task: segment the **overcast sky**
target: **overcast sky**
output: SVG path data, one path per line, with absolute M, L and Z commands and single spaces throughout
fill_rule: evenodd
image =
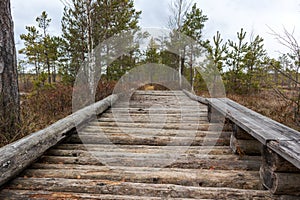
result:
M 300 0 L 195 0 L 194 2 L 202 9 L 204 14 L 208 16 L 209 19 L 205 25 L 204 36 L 210 39 L 219 30 L 224 40 L 231 39 L 235 39 L 237 31 L 243 28 L 250 34 L 252 31 L 256 35 L 262 36 L 265 40 L 265 47 L 271 56 L 277 57 L 277 51 L 285 51 L 271 35 L 268 26 L 280 34 L 285 26 L 290 31 L 295 30 L 295 37 L 300 39 Z M 49 30 L 52 34 L 56 35 L 60 34 L 60 22 L 62 17 L 63 5 L 60 0 L 11 0 L 13 17 L 15 25 L 15 32 L 17 48 L 21 47 L 19 35 L 26 32 L 25 26 L 30 25 L 36 25 L 35 18 L 41 14 L 44 9 L 52 20 L 51 26 Z M 135 0 L 136 9 L 142 11 L 140 25 L 145 28 L 149 27 L 162 28 L 167 27 L 170 0 Z

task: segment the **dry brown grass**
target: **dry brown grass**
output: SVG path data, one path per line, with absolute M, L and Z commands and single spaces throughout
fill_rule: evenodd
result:
M 50 87 L 41 88 L 37 90 L 31 92 L 21 97 L 21 116 L 22 124 L 21 124 L 18 132 L 14 135 L 12 139 L 5 138 L 5 134 L 0 134 L 0 147 L 15 141 L 32 133 L 42 129 L 72 113 L 72 99 L 73 87 L 68 85 L 60 84 L 56 84 Z M 98 100 L 102 99 L 112 93 L 115 83 L 113 82 L 101 81 L 98 86 L 98 90 L 95 98 Z
M 28 95 L 22 97 L 21 111 L 22 124 L 19 132 L 15 134 L 14 138 L 11 140 L 5 139 L 4 134 L 0 134 L 0 147 L 23 137 L 36 131 L 40 130 L 66 116 L 72 112 L 72 95 L 73 87 L 59 84 L 54 87 L 46 88 L 32 92 Z M 244 95 L 230 94 L 227 97 L 255 111 L 273 119 L 297 130 L 300 130 L 300 126 L 297 126 L 293 119 L 293 108 L 280 98 L 276 93 L 271 90 L 264 90 L 257 93 Z M 115 83 L 113 82 L 102 81 L 99 85 L 96 97 L 97 100 L 102 99 L 112 93 Z M 207 92 L 202 92 L 197 95 L 205 96 L 209 96 Z
M 244 95 L 229 94 L 227 97 L 253 110 L 261 114 L 271 118 L 274 120 L 286 125 L 297 130 L 300 130 L 300 128 L 294 121 L 293 110 L 291 105 L 290 105 L 275 93 L 274 91 L 270 90 L 263 90 L 263 91 L 256 93 L 252 94 Z
M 264 90 L 250 94 L 238 95 L 240 94 L 227 94 L 227 97 L 235 101 L 244 106 L 270 118 L 294 129 L 300 131 L 300 127 L 296 124 L 294 120 L 294 116 L 293 107 L 281 97 L 273 90 L 269 89 L 264 89 Z M 197 94 L 204 97 L 210 97 L 209 93 L 206 91 L 198 91 Z M 285 90 L 285 94 L 289 96 L 294 95 L 292 91 Z

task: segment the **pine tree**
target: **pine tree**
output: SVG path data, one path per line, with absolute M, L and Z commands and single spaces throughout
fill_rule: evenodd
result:
M 93 50 L 96 47 L 101 43 L 111 37 L 122 32 L 132 30 L 138 30 L 138 19 L 141 12 L 136 11 L 133 4 L 133 0 L 120 1 L 118 0 L 100 0 L 94 1 L 76 0 L 72 0 L 72 7 L 65 7 L 62 23 L 63 31 L 63 37 L 66 41 L 66 46 L 65 50 L 67 51 L 70 58 L 70 62 L 65 73 L 70 75 L 74 79 L 77 72 L 84 60 L 89 59 L 94 59 Z M 133 59 L 125 56 L 117 60 L 120 64 L 124 58 L 123 65 L 127 65 L 128 59 L 131 60 Z M 115 49 L 112 47 L 107 47 L 107 54 L 108 54 Z M 106 70 L 107 73 L 113 70 Z
M 60 46 L 61 42 L 61 38 L 55 36 L 51 36 L 48 31 L 50 25 L 51 19 L 48 18 L 48 15 L 44 10 L 41 15 L 35 19 L 39 27 L 31 26 L 26 26 L 27 34 L 20 35 L 20 39 L 24 41 L 24 48 L 19 51 L 19 53 L 26 55 L 27 63 L 34 66 L 36 75 L 36 84 L 39 85 L 40 77 L 39 77 L 41 73 L 47 72 L 48 83 L 55 82 L 56 78 L 57 67 L 59 58 L 59 53 L 58 53 Z
M 216 87 L 218 86 L 218 79 L 219 75 L 223 72 L 225 66 L 227 49 L 227 43 L 223 43 L 223 39 L 221 39 L 221 35 L 218 30 L 217 35 L 213 36 L 213 44 L 210 44 L 210 43 L 206 45 L 206 49 L 208 53 L 207 57 L 208 59 L 208 65 L 204 71 L 208 75 L 204 78 L 211 80 L 206 80 L 207 83 L 212 83 L 212 93 L 215 94 L 218 92 Z
M 256 90 L 260 88 L 259 77 L 262 76 L 264 66 L 266 59 L 267 54 L 265 48 L 264 50 L 263 38 L 261 38 L 258 34 L 253 41 L 252 38 L 249 45 L 249 49 L 245 56 L 244 61 L 245 68 L 246 72 L 247 73 L 245 78 L 247 82 L 246 87 L 246 92 L 250 92 L 252 90 Z
M 248 41 L 247 43 L 245 40 L 246 36 L 246 32 L 242 29 L 237 33 L 237 37 L 238 41 L 236 42 L 229 40 L 228 39 L 229 51 L 227 57 L 227 63 L 229 67 L 229 70 L 225 75 L 227 90 L 238 93 L 243 92 L 242 86 L 245 85 L 244 79 L 245 80 L 243 69 L 244 71 L 244 58 L 247 53 L 249 49 Z
M 25 62 L 30 65 L 34 65 L 36 80 L 37 80 L 40 73 L 41 73 L 40 59 L 42 52 L 43 54 L 40 41 L 41 39 L 41 35 L 35 26 L 26 26 L 27 34 L 21 34 L 20 37 L 24 42 L 24 46 L 26 46 L 18 51 L 20 52 L 18 53 L 23 54 L 27 57 L 26 58 Z
M 193 89 L 194 84 L 195 74 L 196 74 L 195 69 L 193 65 L 195 58 L 201 54 L 201 52 L 208 43 L 208 41 L 204 41 L 202 37 L 203 37 L 202 34 L 205 23 L 208 19 L 209 18 L 205 15 L 204 15 L 201 9 L 197 8 L 197 4 L 196 3 L 192 6 L 192 10 L 188 13 L 187 12 L 186 17 L 184 21 L 182 29 L 182 33 L 193 39 L 195 41 L 194 43 L 190 43 L 186 50 L 187 58 L 182 59 L 183 64 L 186 60 L 184 59 L 189 60 L 188 63 L 190 70 L 190 83 Z

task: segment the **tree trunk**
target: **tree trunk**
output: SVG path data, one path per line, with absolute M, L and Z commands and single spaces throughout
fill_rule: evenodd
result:
M 10 0 L 1 0 L 0 5 L 0 63 L 0 133 L 4 133 L 6 138 L 8 141 L 12 139 L 18 125 L 20 121 L 20 103 L 18 85 L 17 65 L 16 58 L 16 52 L 14 40 L 13 24 L 10 5 Z

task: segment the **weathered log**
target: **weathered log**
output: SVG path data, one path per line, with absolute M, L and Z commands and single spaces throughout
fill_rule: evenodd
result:
M 230 142 L 229 139 L 219 138 L 212 138 L 194 137 L 160 136 L 146 136 L 144 135 L 139 137 L 137 136 L 135 137 L 131 135 L 113 135 L 99 134 L 97 135 L 93 134 L 89 134 L 81 132 L 79 136 L 75 135 L 70 136 L 67 140 L 67 142 L 72 143 L 96 144 L 112 144 L 135 145 L 146 145 L 163 146 L 167 145 L 172 146 L 212 146 L 216 145 L 223 146 L 228 146 Z
M 191 122 L 196 123 L 207 122 L 207 116 L 204 117 L 192 118 L 185 117 L 181 118 L 181 116 L 174 118 L 160 116 L 152 119 L 148 117 L 147 118 L 135 117 L 127 117 L 115 119 L 111 118 L 99 118 L 98 121 L 101 122 L 117 122 L 115 121 L 127 123 L 129 122 L 138 123 L 178 123 Z
M 246 140 L 236 139 L 232 134 L 230 141 L 230 146 L 234 153 L 241 155 L 261 155 L 262 148 L 263 144 L 256 140 Z
M 136 166 L 140 165 L 154 167 L 178 168 L 191 169 L 200 169 L 223 170 L 247 170 L 258 171 L 260 167 L 261 161 L 255 158 L 247 159 L 228 156 L 223 156 L 209 155 L 203 158 L 181 157 L 173 160 L 160 158 L 154 162 L 150 159 L 144 159 L 143 163 L 137 163 L 132 160 L 123 157 L 113 158 L 109 160 L 105 160 L 101 162 L 101 158 L 97 158 L 91 155 L 89 156 L 79 156 L 73 157 L 63 156 L 44 156 L 38 160 L 39 163 L 52 164 L 69 164 L 92 165 L 100 165 L 100 166 L 108 164 L 111 166 L 125 166 L 123 165 L 132 166 Z
M 274 194 L 282 194 L 295 195 L 299 195 L 300 197 L 300 189 L 299 191 L 300 185 L 300 174 L 298 173 L 291 173 L 275 172 L 267 166 L 263 165 L 262 165 L 260 169 L 260 177 L 262 182 L 264 186 Z
M 123 149 L 119 146 L 116 146 L 114 150 L 89 149 L 89 151 L 83 150 L 68 150 L 54 149 L 47 151 L 46 155 L 47 159 L 43 158 L 43 162 L 48 163 L 46 162 L 64 163 L 64 159 L 68 157 L 72 157 L 77 159 L 69 159 L 69 162 L 80 162 L 81 159 L 85 161 L 87 160 L 86 164 L 94 164 L 100 162 L 94 162 L 94 156 L 105 164 L 113 165 L 140 166 L 149 166 L 158 167 L 163 165 L 174 166 L 185 168 L 228 169 L 258 170 L 260 166 L 261 161 L 260 157 L 254 156 L 245 156 L 241 157 L 234 155 L 230 155 L 228 151 L 225 151 L 225 154 L 219 155 L 210 154 L 210 149 L 208 148 L 199 151 L 191 150 L 187 150 L 187 152 L 180 152 L 180 149 L 175 149 L 173 152 L 172 149 L 163 149 L 155 151 L 153 149 L 149 151 L 141 150 L 137 150 L 133 152 L 129 149 Z M 223 153 L 222 151 L 212 152 L 215 153 Z M 88 158 L 92 160 L 88 163 Z M 58 157 L 64 157 L 61 159 Z M 52 161 L 56 159 L 58 161 Z
M 102 127 L 88 126 L 84 128 L 78 133 L 85 133 L 89 135 L 94 135 L 92 134 L 99 135 L 100 133 L 104 133 L 110 135 L 127 135 L 144 137 L 153 136 L 161 136 L 192 137 L 198 137 L 217 138 L 230 139 L 232 132 L 224 132 L 226 131 L 218 132 L 214 131 L 184 130 L 174 130 L 166 129 L 162 130 L 145 128 L 135 128 L 113 127 L 106 127 L 105 129 Z
M 19 190 L 17 189 L 28 190 L 35 188 L 35 190 L 44 190 L 52 192 L 67 192 L 78 193 L 101 194 L 126 195 L 167 198 L 192 198 L 197 199 L 201 198 L 214 199 L 265 199 L 272 200 L 277 198 L 273 196 L 267 191 L 257 190 L 251 190 L 217 187 L 196 187 L 165 184 L 149 184 L 141 183 L 119 182 L 114 181 L 114 182 L 102 180 L 65 179 L 57 178 L 17 178 L 12 183 L 10 189 Z
M 169 99 L 157 99 L 150 101 L 152 100 L 147 99 L 143 99 L 136 101 L 129 100 L 131 101 L 129 102 L 123 102 L 119 103 L 114 107 L 124 108 L 133 107 L 143 107 L 147 108 L 151 107 L 156 103 L 168 109 L 173 108 L 179 108 L 181 107 L 186 108 L 197 107 L 206 109 L 206 106 L 199 104 L 195 103 L 190 105 L 191 101 L 189 98 L 183 99 L 182 98 L 180 99 L 172 98 L 174 99 L 167 98 Z
M 174 150 L 175 151 L 182 147 L 180 146 L 168 146 L 167 149 L 163 146 L 159 146 L 139 145 L 116 145 L 118 146 L 110 145 L 78 144 L 67 144 L 63 143 L 65 144 L 60 144 L 56 146 L 55 146 L 46 152 L 46 154 L 54 150 L 61 150 L 82 151 L 87 151 L 87 150 L 91 151 L 112 152 L 119 151 L 118 147 L 119 148 L 126 151 L 135 152 L 149 152 L 154 153 L 160 151 L 170 151 Z M 186 149 L 185 153 L 202 154 L 206 154 L 213 155 L 232 155 L 232 151 L 231 150 L 228 146 L 191 146 Z
M 68 165 L 58 165 L 54 164 L 50 169 L 28 169 L 24 171 L 23 176 L 29 179 L 27 185 L 30 185 L 31 178 L 53 178 L 76 179 L 101 180 L 118 181 L 122 181 L 140 183 L 172 184 L 188 186 L 217 187 L 225 187 L 245 189 L 261 189 L 261 186 L 259 178 L 259 173 L 255 171 L 250 171 L 232 170 L 228 171 L 222 170 L 187 169 L 171 168 L 160 168 L 138 167 L 108 166 L 110 167 L 102 166 L 76 165 L 72 166 Z M 240 181 L 242 177 L 243 181 Z
M 208 105 L 208 102 L 206 98 L 198 96 L 189 92 L 190 91 L 184 90 L 183 91 L 185 95 L 186 95 L 191 99 L 195 101 L 197 101 L 205 105 Z
M 67 192 L 55 192 L 36 190 L 10 190 L 6 189 L 0 192 L 0 199 L 5 200 L 22 200 L 26 199 L 45 200 L 45 199 L 50 200 L 64 199 L 73 200 L 83 200 L 90 199 L 88 200 L 94 199 L 99 200 L 100 197 L 101 199 L 102 200 L 134 200 L 138 199 L 143 200 L 161 200 L 161 198 L 159 197 L 144 197 L 140 196 L 124 195 L 113 195 L 101 194 L 101 196 L 98 194 L 79 193 Z M 190 198 L 186 199 L 187 198 L 180 198 L 180 200 L 190 200 Z
M 108 145 L 103 144 L 97 145 L 99 144 L 71 144 L 63 143 L 56 146 L 55 146 L 48 151 L 46 153 L 53 150 L 69 150 L 78 151 L 76 150 L 83 151 L 89 150 L 100 151 L 106 151 L 113 152 L 117 149 L 120 148 L 127 151 L 134 152 L 148 152 L 169 151 L 176 151 L 176 150 L 181 148 L 182 146 L 160 146 L 138 145 L 116 145 L 116 146 L 108 144 Z M 185 152 L 188 153 L 201 154 L 205 154 L 209 151 L 210 156 L 211 155 L 231 155 L 232 153 L 231 149 L 227 146 L 191 146 L 187 148 L 186 148 Z
M 160 125 L 162 124 L 144 123 L 128 123 L 120 122 L 116 123 L 108 122 L 103 122 L 93 121 L 89 123 L 90 126 L 101 127 L 104 129 L 107 127 L 122 127 L 145 128 L 169 129 L 180 130 L 204 130 L 204 131 L 217 129 L 218 130 L 222 130 L 223 126 L 224 125 L 209 123 L 200 123 L 202 124 L 196 123 L 192 123 L 194 122 L 188 123 L 180 123 L 164 124 L 164 126 Z
M 298 134 L 298 138 L 297 140 L 293 139 L 288 140 L 270 141 L 267 144 L 268 148 L 272 149 L 275 152 L 291 163 L 299 169 L 300 169 L 300 141 L 299 137 L 300 133 Z
M 299 169 L 289 162 L 284 159 L 275 152 L 266 146 L 263 146 L 262 157 L 263 164 L 264 166 L 268 166 L 272 171 L 277 172 L 298 173 L 300 173 L 300 169 Z
M 103 100 L 85 108 L 76 112 L 44 129 L 30 135 L 20 140 L 6 146 L 0 149 L 0 186 L 15 176 L 39 157 L 49 148 L 56 144 L 67 136 L 76 126 L 80 126 L 88 121 L 94 116 L 103 112 L 108 108 L 118 99 L 118 95 L 111 95 Z
M 139 117 L 143 118 L 144 117 L 148 117 L 149 115 L 149 113 L 129 113 L 121 112 L 123 113 L 118 113 L 119 116 L 125 116 L 129 115 L 131 117 Z M 194 113 L 185 113 L 184 117 L 194 118 L 203 117 L 207 117 L 207 112 L 202 111 L 204 112 Z M 151 115 L 155 116 L 172 117 L 181 117 L 180 115 L 173 113 L 158 113 L 152 112 Z M 102 114 L 101 113 L 101 117 L 108 118 L 112 118 L 114 117 L 113 113 L 110 113 L 106 112 Z

